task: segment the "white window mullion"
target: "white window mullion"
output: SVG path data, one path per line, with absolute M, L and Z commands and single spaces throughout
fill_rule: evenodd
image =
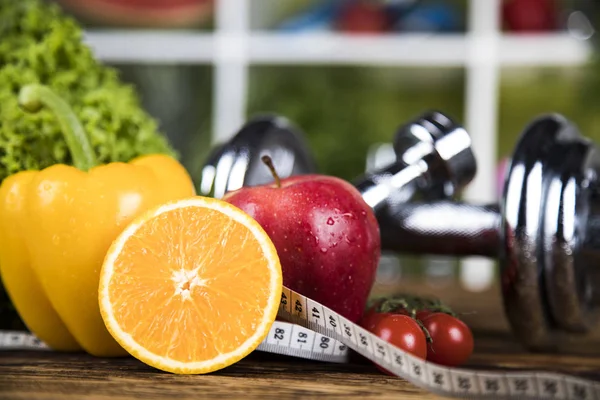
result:
M 215 14 L 216 20 L 215 37 L 215 50 L 213 88 L 213 128 L 212 143 L 220 143 L 226 141 L 232 137 L 245 121 L 246 117 L 247 94 L 248 88 L 248 55 L 247 47 L 249 31 L 249 0 L 217 0 Z
M 478 204 L 496 202 L 495 188 L 496 176 L 497 135 L 500 75 L 498 48 L 501 37 L 500 24 L 500 9 L 501 5 L 499 0 L 470 0 L 469 4 L 466 69 L 465 108 L 465 126 L 472 137 L 473 149 L 477 162 L 477 173 L 475 178 L 467 188 L 464 195 L 466 201 Z M 476 256 L 462 259 L 460 271 L 460 282 L 469 290 L 484 290 L 490 287 L 494 278 L 494 261 Z

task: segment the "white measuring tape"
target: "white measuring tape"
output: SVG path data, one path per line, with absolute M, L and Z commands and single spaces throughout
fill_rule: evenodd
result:
M 600 382 L 593 381 L 563 374 L 538 371 L 522 371 L 502 372 L 445 367 L 422 360 L 390 344 L 321 304 L 289 289 L 284 287 L 278 316 L 291 322 L 275 321 L 270 330 L 268 336 L 256 350 L 299 357 L 339 363 L 348 361 L 348 347 L 398 376 L 420 387 L 440 395 L 461 398 L 509 399 L 519 398 L 581 400 L 600 400 Z M 49 349 L 42 343 L 31 334 L 12 331 L 0 331 L 0 349 Z

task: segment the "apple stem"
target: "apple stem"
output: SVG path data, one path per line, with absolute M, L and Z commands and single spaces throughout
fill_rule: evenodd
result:
M 273 163 L 271 157 L 267 155 L 263 155 L 261 158 L 262 162 L 268 167 L 271 173 L 275 180 L 275 184 L 277 188 L 281 188 L 281 180 L 278 174 L 277 173 Z

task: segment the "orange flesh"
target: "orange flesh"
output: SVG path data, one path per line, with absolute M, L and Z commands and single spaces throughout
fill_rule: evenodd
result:
M 135 341 L 152 353 L 181 362 L 189 362 L 207 360 L 236 349 L 254 333 L 262 318 L 269 299 L 269 279 L 268 262 L 259 243 L 247 227 L 216 210 L 186 207 L 165 212 L 143 224 L 126 242 L 114 264 L 113 276 L 108 286 L 108 294 L 114 309 L 114 317 L 124 332 L 129 333 Z

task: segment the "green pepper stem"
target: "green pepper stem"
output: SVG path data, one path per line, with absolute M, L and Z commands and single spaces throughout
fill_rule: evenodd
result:
M 59 123 L 65 140 L 70 152 L 74 166 L 81 170 L 86 171 L 93 167 L 97 164 L 95 155 L 91 146 L 89 139 L 77 117 L 70 106 L 59 96 L 46 86 L 38 84 L 30 84 L 21 88 L 19 95 L 19 105 L 25 111 L 33 113 L 37 112 L 45 106 L 53 112 Z

